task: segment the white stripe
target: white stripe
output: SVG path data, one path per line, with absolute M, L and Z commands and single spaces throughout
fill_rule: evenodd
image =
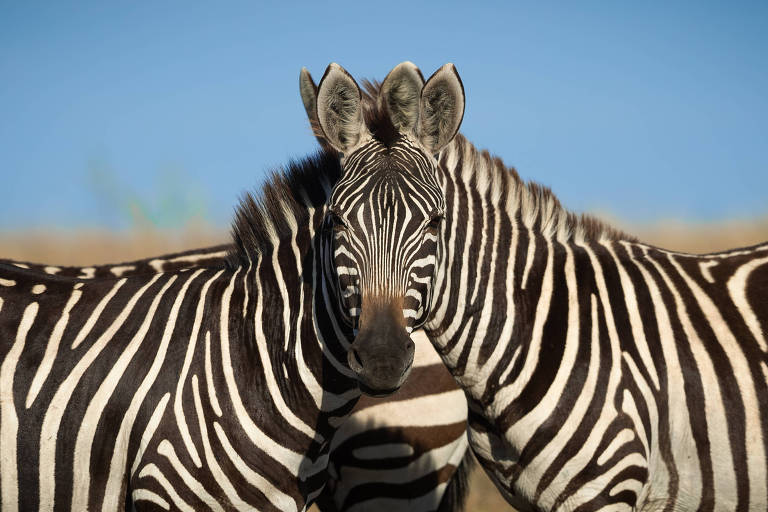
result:
M 16 333 L 15 341 L 0 366 L 0 489 L 3 511 L 13 512 L 18 510 L 18 496 L 19 488 L 17 466 L 17 444 L 18 418 L 13 393 L 13 386 L 16 369 L 19 358 L 24 348 L 27 334 L 32 326 L 38 311 L 38 302 L 32 302 L 25 309 Z
M 147 447 L 151 441 L 165 411 L 166 406 L 170 399 L 170 393 L 166 393 L 158 403 L 153 412 L 142 435 L 139 446 L 137 450 L 136 455 L 129 474 L 132 477 L 136 472 Z
M 567 313 L 567 318 L 565 322 L 566 335 L 562 358 L 554 378 L 551 384 L 542 398 L 528 413 L 511 426 L 504 435 L 508 439 L 514 439 L 520 447 L 525 447 L 539 427 L 545 422 L 558 415 L 556 408 L 571 375 L 578 355 L 579 347 L 580 320 L 579 302 L 574 259 L 571 248 L 565 245 L 566 258 L 564 267 L 565 285 L 568 300 Z M 563 294 L 562 287 L 558 293 Z
M 170 504 L 165 500 L 161 497 L 155 493 L 146 489 L 137 489 L 132 492 L 131 497 L 134 502 L 141 501 L 148 501 L 157 505 L 166 510 L 170 510 Z
M 85 268 L 81 268 L 81 275 L 77 277 L 79 278 L 84 279 L 90 279 L 94 277 L 96 268 L 90 267 L 83 267 Z
M 119 266 L 111 267 L 110 269 L 111 273 L 118 277 L 122 277 L 122 276 L 125 272 L 129 272 L 136 269 L 136 266 L 132 265 L 126 265 L 124 266 Z
M 154 464 L 149 464 L 143 468 L 138 478 L 150 477 L 155 479 L 168 494 L 172 501 L 175 507 L 184 512 L 195 512 L 195 510 L 181 498 L 167 479 Z
M 625 490 L 628 490 L 635 493 L 636 496 L 640 496 L 640 491 L 643 487 L 643 483 L 638 480 L 633 478 L 629 478 L 629 479 L 621 481 L 614 486 L 609 492 L 609 496 L 614 496 Z M 628 504 L 616 504 L 616 509 L 627 510 Z
M 768 258 L 762 258 L 753 260 L 741 266 L 733 275 L 729 280 L 727 286 L 731 299 L 743 317 L 750 331 L 763 351 L 768 351 L 768 347 L 763 330 L 757 317 L 746 296 L 747 286 L 747 281 L 751 272 L 761 265 L 768 263 Z
M 82 294 L 80 290 L 74 289 L 59 318 L 55 325 L 47 344 L 45 352 L 37 369 L 34 376 L 27 395 L 25 406 L 27 409 L 31 406 L 48 376 L 56 358 L 60 342 L 69 320 L 69 315 L 71 310 L 78 301 Z
M 90 316 L 76 336 L 72 343 L 71 349 L 76 348 L 85 338 L 91 331 L 107 304 L 120 288 L 124 285 L 127 280 L 126 279 L 122 279 L 117 281 L 110 291 L 106 294 L 93 310 Z
M 528 228 L 528 245 L 526 255 L 525 265 L 521 281 L 521 289 L 525 290 L 527 285 L 528 276 L 532 265 L 535 254 L 536 243 L 535 242 L 535 236 L 532 230 Z
M 414 343 L 415 347 L 414 357 L 412 367 L 416 368 L 434 365 L 443 365 L 440 356 L 423 330 L 419 329 L 411 334 L 411 338 Z
M 709 283 L 714 283 L 714 279 L 711 273 L 711 268 L 721 262 L 717 260 L 711 260 L 709 261 L 700 261 L 699 265 L 702 275 Z
M 710 442 L 717 453 L 730 453 L 730 442 L 727 434 L 727 430 L 721 427 L 727 425 L 727 417 L 724 409 L 717 376 L 709 355 L 691 322 L 690 316 L 684 303 L 674 283 L 662 266 L 653 259 L 649 258 L 663 279 L 675 302 L 675 307 L 686 338 L 680 341 L 689 345 L 704 388 L 704 402 L 703 406 L 707 420 L 707 435 Z M 730 457 L 718 457 L 719 464 L 715 465 L 713 459 L 713 475 L 715 491 L 714 495 L 717 501 L 721 491 L 726 492 L 726 489 L 735 489 L 735 477 L 733 465 Z M 688 463 L 684 467 L 688 470 Z M 675 448 L 673 437 L 673 449 Z
M 211 364 L 210 341 L 210 331 L 206 331 L 205 342 L 205 368 L 207 387 L 210 402 L 215 414 L 220 418 L 222 415 L 222 411 L 217 398 L 214 383 Z
M 178 263 L 193 263 L 202 260 L 220 258 L 227 256 L 227 251 L 220 251 L 213 253 L 197 253 L 169 259 L 155 259 L 149 262 L 149 265 L 153 267 L 158 272 L 163 272 L 164 266 L 165 264 Z
M 467 414 L 466 400 L 462 389 L 455 389 L 441 393 L 424 395 L 405 400 L 393 402 L 383 402 L 354 413 L 354 420 L 355 424 L 376 425 L 384 421 L 389 425 L 395 418 L 397 427 L 418 427 L 448 425 L 466 422 Z M 349 428 L 345 425 L 333 436 L 332 446 L 339 446 L 346 440 L 358 432 L 350 422 Z M 453 407 L 446 407 L 445 403 L 453 403 Z

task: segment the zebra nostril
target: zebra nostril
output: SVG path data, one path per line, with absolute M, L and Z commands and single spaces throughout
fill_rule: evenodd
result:
M 363 365 L 358 353 L 354 348 L 350 348 L 348 352 L 348 365 L 354 372 L 358 374 L 362 373 L 363 369 Z

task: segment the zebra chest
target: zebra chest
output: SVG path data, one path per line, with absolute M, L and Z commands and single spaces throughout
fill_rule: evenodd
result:
M 516 458 L 504 441 L 491 430 L 486 428 L 487 424 L 470 413 L 468 421 L 468 433 L 469 443 L 475 456 L 505 499 L 519 511 L 531 511 L 536 509 L 530 505 L 531 501 L 514 485 L 512 474 Z
M 541 430 L 538 436 L 516 436 L 514 427 L 504 431 L 471 406 L 468 422 L 469 443 L 476 457 L 509 503 L 521 511 L 536 510 L 596 510 L 609 505 L 616 510 L 633 510 L 649 490 L 643 486 L 647 478 L 647 463 L 641 454 L 642 446 L 638 443 L 628 443 L 618 435 L 612 444 L 609 433 L 618 430 L 612 427 L 620 418 L 615 417 L 604 425 L 593 425 L 592 434 L 584 443 L 574 443 L 557 436 L 545 435 Z

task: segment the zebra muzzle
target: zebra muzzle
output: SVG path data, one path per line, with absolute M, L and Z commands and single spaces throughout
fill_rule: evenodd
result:
M 384 396 L 397 390 L 403 383 L 410 372 L 415 350 L 415 345 L 403 326 L 389 319 L 384 315 L 376 315 L 371 322 L 360 330 L 354 342 L 348 352 L 348 365 L 356 374 L 361 390 L 365 393 L 372 396 Z

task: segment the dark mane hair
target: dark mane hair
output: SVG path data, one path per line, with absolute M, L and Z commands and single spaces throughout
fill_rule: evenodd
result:
M 230 267 L 247 265 L 258 255 L 270 252 L 278 242 L 291 234 L 291 225 L 303 225 L 310 221 L 310 210 L 322 208 L 341 173 L 339 158 L 334 152 L 322 150 L 312 155 L 298 160 L 291 160 L 287 166 L 273 170 L 265 182 L 257 192 L 244 194 L 236 210 L 232 227 L 233 247 L 227 259 Z
M 393 123 L 386 102 L 380 100 L 381 82 L 375 80 L 371 81 L 367 80 L 363 80 L 363 114 L 366 125 L 374 137 L 386 146 L 390 146 L 400 137 L 400 133 Z

